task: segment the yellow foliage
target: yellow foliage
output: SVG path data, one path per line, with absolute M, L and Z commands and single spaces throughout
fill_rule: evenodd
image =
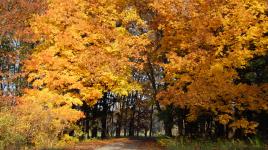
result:
M 246 110 L 257 111 L 260 109 L 266 110 L 268 106 L 266 102 L 268 98 L 264 97 L 265 90 L 261 87 L 266 84 L 257 85 L 238 84 L 234 82 L 239 80 L 238 70 L 247 67 L 249 60 L 259 56 L 266 55 L 268 51 L 267 42 L 268 39 L 266 35 L 268 30 L 267 25 L 268 21 L 267 10 L 267 2 L 263 0 L 247 0 L 239 1 L 235 0 L 225 1 L 189 1 L 163 0 L 161 1 L 150 1 L 150 6 L 157 12 L 156 21 L 153 25 L 162 30 L 164 34 L 160 42 L 161 45 L 160 50 L 167 55 L 169 63 L 163 64 L 165 72 L 165 77 L 164 81 L 168 83 L 168 87 L 158 94 L 158 98 L 163 105 L 175 104 L 180 107 L 187 107 L 191 109 L 190 116 L 190 120 L 195 120 L 198 116 L 198 109 L 203 108 L 214 113 L 217 116 L 219 123 L 226 125 L 231 123 L 236 119 L 233 114 L 236 109 L 242 112 Z M 255 125 L 249 123 L 245 124 L 246 118 L 235 125 L 236 127 L 240 124 L 240 128 L 244 128 L 246 132 L 253 132 Z
M 224 115 L 220 115 L 218 116 L 219 118 L 219 122 L 224 125 L 226 125 L 232 120 L 232 116 L 225 114 Z
M 238 129 L 242 129 L 245 135 L 246 134 L 255 134 L 256 130 L 257 126 L 258 128 L 258 123 L 253 121 L 249 121 L 244 118 L 243 118 L 239 120 L 237 120 L 229 125 L 231 128 Z
M 115 2 L 108 0 L 87 2 L 86 0 L 73 0 L 69 1 L 59 0 L 49 1 L 47 11 L 43 14 L 39 15 L 35 15 L 31 21 L 31 27 L 34 32 L 36 37 L 43 40 L 37 47 L 29 60 L 25 61 L 26 67 L 26 71 L 28 71 L 28 80 L 35 88 L 46 89 L 48 92 L 53 91 L 60 96 L 65 97 L 66 103 L 69 104 L 80 105 L 82 100 L 93 106 L 96 101 L 102 97 L 102 92 L 114 90 L 117 94 L 126 95 L 128 91 L 135 90 L 136 86 L 132 84 L 130 79 L 129 62 L 128 58 L 139 54 L 139 46 L 143 48 L 144 41 L 139 39 L 135 40 L 131 38 L 131 35 L 123 33 L 114 26 L 115 22 L 121 19 L 121 17 L 126 19 L 125 21 L 135 20 L 139 19 L 136 10 L 132 9 L 128 9 L 121 13 L 117 12 Z
M 69 97 L 59 95 L 55 92 L 50 91 L 47 89 L 43 90 L 28 90 L 25 95 L 20 98 L 18 104 L 14 109 L 14 113 L 18 117 L 16 121 L 16 130 L 19 134 L 24 136 L 28 142 L 29 142 L 40 148 L 43 147 L 51 147 L 55 146 L 58 142 L 58 136 L 63 133 L 63 131 L 67 129 L 72 127 L 71 125 L 84 116 L 82 112 L 72 109 L 72 105 L 67 102 L 74 103 Z

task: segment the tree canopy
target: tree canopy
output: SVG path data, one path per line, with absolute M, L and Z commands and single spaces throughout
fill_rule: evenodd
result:
M 133 136 L 142 133 L 146 136 L 148 131 L 150 136 L 156 135 L 163 128 L 167 136 L 174 136 L 174 125 L 178 128 L 177 135 L 184 136 L 197 136 L 239 138 L 268 134 L 268 129 L 265 120 L 268 115 L 268 4 L 266 0 L 138 0 L 3 0 L 0 4 L 0 108 L 0 147 L 7 148 L 11 145 L 30 145 L 38 147 L 51 147 L 78 140 L 88 138 L 90 132 L 92 137 L 96 137 L 99 129 L 103 138 L 110 136 Z

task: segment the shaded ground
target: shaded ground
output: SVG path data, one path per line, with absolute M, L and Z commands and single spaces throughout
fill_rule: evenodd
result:
M 74 146 L 72 149 L 77 150 L 164 150 L 164 148 L 160 147 L 156 142 L 154 139 L 133 139 L 123 138 L 119 138 L 117 139 L 99 140 L 95 140 L 81 143 Z

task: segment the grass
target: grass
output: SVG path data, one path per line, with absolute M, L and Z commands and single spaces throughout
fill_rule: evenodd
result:
M 210 140 L 198 139 L 193 140 L 182 137 L 176 138 L 172 138 L 162 137 L 158 139 L 158 143 L 163 146 L 167 148 L 169 150 L 264 150 L 268 148 L 257 138 L 248 139 L 248 141 L 236 140 L 229 140 L 219 139 L 215 141 Z

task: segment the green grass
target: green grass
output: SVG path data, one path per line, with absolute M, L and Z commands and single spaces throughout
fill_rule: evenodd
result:
M 264 150 L 268 148 L 257 138 L 248 139 L 248 141 L 234 140 L 227 140 L 219 139 L 215 141 L 210 140 L 196 139 L 194 140 L 181 137 L 177 138 L 169 138 L 163 137 L 158 139 L 158 142 L 169 150 Z

